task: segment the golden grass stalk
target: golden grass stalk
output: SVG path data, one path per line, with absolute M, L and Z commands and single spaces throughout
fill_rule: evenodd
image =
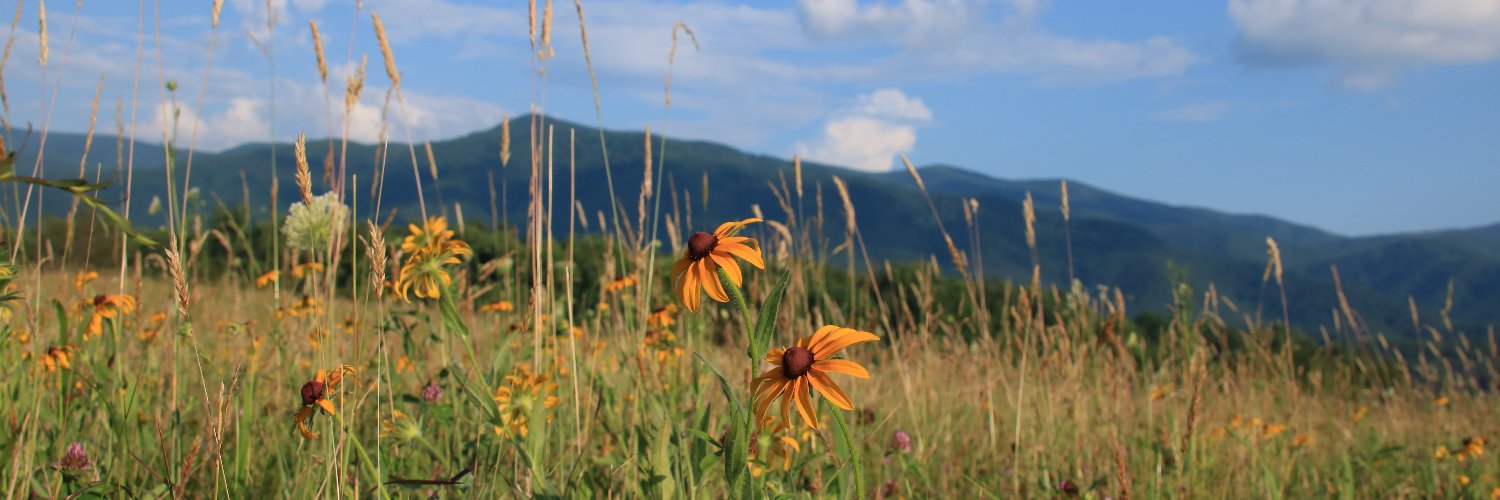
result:
M 424 141 L 424 147 L 426 156 L 429 163 L 429 168 L 430 174 L 435 181 L 438 177 L 438 169 L 433 150 L 429 141 Z
M 45 1 L 38 1 L 39 11 L 39 42 L 40 46 L 39 59 L 39 64 L 43 66 L 47 65 L 49 53 L 48 34 Z
M 169 247 L 165 252 L 168 271 L 172 281 L 177 308 L 180 315 L 186 320 L 190 320 L 189 310 L 190 300 L 185 276 L 182 267 L 181 257 L 180 253 Z
M 701 202 L 703 211 L 707 212 L 709 197 L 709 178 L 706 171 L 702 178 L 702 183 Z
M 394 55 L 389 43 L 383 23 L 377 12 L 372 11 L 371 16 L 375 32 L 382 54 L 386 72 L 394 87 L 400 87 L 400 76 L 395 63 Z
M 1268 259 L 1267 266 L 1263 275 L 1263 282 L 1268 280 L 1274 276 L 1277 284 L 1282 286 L 1283 282 L 1283 270 L 1281 256 L 1278 246 L 1274 238 L 1267 236 L 1266 241 L 1268 249 Z
M 307 157 L 305 143 L 305 133 L 299 133 L 294 145 L 294 154 L 296 162 L 295 180 L 304 204 L 311 206 L 312 198 L 311 179 L 309 163 Z
M 540 50 L 539 57 L 543 60 L 550 59 L 554 54 L 551 41 L 552 37 L 553 4 L 552 0 L 547 0 L 544 9 L 542 25 Z
M 528 37 L 534 51 L 535 50 L 537 39 L 537 19 L 536 0 L 528 0 Z
M 637 226 L 640 230 L 637 243 L 644 241 L 645 235 L 646 202 L 652 195 L 653 159 L 652 136 L 650 126 L 646 125 L 644 135 L 644 162 L 643 179 L 638 201 L 638 219 Z
M 328 70 L 324 50 L 316 20 L 310 20 L 309 24 L 313 40 L 317 64 L 318 69 L 321 81 L 325 84 L 327 83 Z
M 214 0 L 212 7 L 212 17 L 211 28 L 217 28 L 223 5 L 223 0 Z
M 348 77 L 346 84 L 345 99 L 345 114 L 351 116 L 354 108 L 357 103 L 363 88 L 366 76 L 365 70 L 368 58 L 367 55 L 362 57 L 361 62 L 354 74 Z
M 501 136 L 501 146 L 500 157 L 502 164 L 502 168 L 506 167 L 511 156 L 511 144 L 510 121 L 508 114 L 502 117 Z
M 793 161 L 796 193 L 799 198 L 803 197 L 803 186 L 802 163 L 800 153 L 794 155 Z
M 1066 180 L 1061 180 L 1061 209 L 1064 220 L 1066 221 L 1070 220 L 1070 209 L 1068 185 Z
M 943 236 L 950 255 L 951 261 L 962 277 L 967 280 L 969 272 L 967 258 L 956 246 L 942 221 L 919 173 L 906 155 L 902 154 L 900 157 L 906 170 L 913 178 L 924 195 L 933 216 Z
M 366 251 L 371 264 L 371 287 L 375 290 L 377 299 L 382 298 L 385 288 L 386 274 L 388 267 L 388 253 L 383 233 L 373 221 L 367 221 L 368 229 L 370 238 L 368 242 Z
M 1040 273 L 1040 266 L 1035 229 L 1036 218 L 1033 199 L 1029 190 L 1023 203 L 1023 216 L 1025 224 L 1026 236 L 1027 244 L 1031 252 L 1033 264 L 1032 275 L 1032 286 L 1033 290 L 1039 290 L 1041 278 Z

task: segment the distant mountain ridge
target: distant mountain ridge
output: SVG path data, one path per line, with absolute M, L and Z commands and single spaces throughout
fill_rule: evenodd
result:
M 1125 196 L 1069 179 L 1072 242 L 1076 276 L 1087 285 L 1120 286 L 1138 309 L 1162 309 L 1172 300 L 1168 262 L 1183 269 L 1200 293 L 1212 282 L 1220 295 L 1234 300 L 1245 314 L 1279 317 L 1279 300 L 1262 285 L 1267 235 L 1277 239 L 1287 268 L 1287 284 L 1294 322 L 1311 331 L 1330 322 L 1337 300 L 1330 269 L 1337 266 L 1345 293 L 1365 324 L 1394 336 L 1412 333 L 1407 297 L 1414 297 L 1424 318 L 1435 318 L 1453 281 L 1453 320 L 1474 333 L 1500 318 L 1500 223 L 1476 228 L 1350 238 L 1268 216 L 1230 214 L 1203 208 L 1176 206 Z M 968 241 L 962 208 L 965 198 L 978 201 L 979 242 L 987 275 L 1029 281 L 1031 253 L 1026 247 L 1020 203 L 1029 191 L 1037 207 L 1037 235 L 1045 281 L 1064 284 L 1068 276 L 1058 180 L 1007 181 L 947 164 L 918 168 L 946 226 L 956 239 Z M 793 183 L 791 160 L 749 153 L 712 142 L 668 139 L 665 156 L 666 186 L 657 186 L 664 213 L 691 202 L 694 226 L 747 216 L 757 204 L 769 219 L 786 218 L 768 184 Z M 948 253 L 930 211 L 907 171 L 868 173 L 804 161 L 804 211 L 811 211 L 820 189 L 825 216 L 841 222 L 842 210 L 831 181 L 835 174 L 847 183 L 863 236 L 874 260 L 910 261 Z M 512 156 L 508 168 L 499 166 L 500 127 L 430 144 L 440 173 L 434 182 L 421 144 L 417 154 L 429 210 L 442 200 L 446 209 L 461 203 L 470 222 L 490 220 L 490 175 L 505 202 L 494 210 L 524 220 L 530 153 L 524 145 L 531 116 L 513 118 Z M 195 152 L 191 185 L 229 205 L 239 204 L 247 191 L 252 204 L 265 209 L 271 180 L 271 144 L 245 144 L 217 153 Z M 590 219 L 610 203 L 597 128 L 547 117 L 559 151 L 567 151 L 565 130 L 576 129 L 577 197 Z M 605 131 L 615 194 L 632 214 L 641 183 L 645 136 L 641 132 Z M 407 145 L 391 144 L 380 217 L 399 207 L 401 219 L 415 218 L 417 201 Z M 157 223 L 143 214 L 151 197 L 164 194 L 163 148 L 137 142 L 132 213 L 139 223 Z M 83 147 L 83 135 L 54 132 L 48 136 L 46 173 L 53 178 L 76 176 Z M 359 176 L 359 212 L 370 215 L 376 147 L 351 143 L 347 151 L 350 173 Z M 281 210 L 298 197 L 290 176 L 295 166 L 291 144 L 275 146 Z M 88 171 L 103 163 L 104 178 L 115 177 L 116 137 L 95 136 Z M 308 139 L 316 189 L 324 189 L 320 180 L 327 139 Z M 569 190 L 565 153 L 553 163 L 556 193 Z M 35 137 L 16 165 L 24 173 L 35 160 Z M 47 210 L 53 214 L 67 210 L 64 197 L 48 196 Z M 123 199 L 122 181 L 100 195 L 105 199 Z M 842 239 L 842 222 L 824 230 L 831 239 Z M 701 180 L 706 173 L 711 181 L 708 200 L 701 199 Z M 565 231 L 566 217 L 554 221 Z

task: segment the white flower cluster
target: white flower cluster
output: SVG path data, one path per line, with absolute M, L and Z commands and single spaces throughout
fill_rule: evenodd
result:
M 349 216 L 349 208 L 339 201 L 335 193 L 330 192 L 313 198 L 311 204 L 297 203 L 292 204 L 284 224 L 283 229 L 288 245 L 295 249 L 314 251 L 322 251 L 328 247 L 332 235 L 343 230 Z

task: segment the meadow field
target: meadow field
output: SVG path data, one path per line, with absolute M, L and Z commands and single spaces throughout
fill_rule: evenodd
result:
M 1038 255 L 1031 202 L 1022 213 L 1034 277 L 1013 282 L 986 275 L 973 238 L 980 222 L 948 227 L 932 205 L 937 232 L 912 236 L 943 241 L 949 252 L 906 263 L 870 259 L 861 231 L 883 221 L 862 219 L 843 181 L 805 187 L 800 162 L 786 165 L 777 208 L 746 204 L 738 217 L 712 221 L 663 190 L 663 152 L 648 132 L 643 163 L 605 168 L 644 170 L 642 185 L 609 185 L 613 206 L 587 214 L 572 193 L 570 137 L 595 130 L 554 130 L 545 114 L 532 114 L 526 127 L 505 129 L 495 167 L 529 171 L 524 218 L 479 217 L 420 196 L 441 176 L 416 140 L 382 145 L 376 179 L 345 176 L 344 164 L 366 158 L 308 158 L 303 138 L 295 144 L 297 161 L 271 173 L 282 186 L 297 186 L 296 200 L 270 198 L 270 210 L 203 202 L 185 166 L 192 148 L 167 132 L 165 169 L 127 172 L 166 177 L 169 196 L 149 209 L 159 224 L 101 195 L 100 175 L 44 171 L 16 160 L 26 132 L 4 125 L 0 249 L 0 494 L 5 498 L 502 498 L 1500 498 L 1500 462 L 1485 446 L 1500 434 L 1496 333 L 1456 329 L 1446 315 L 1411 318 L 1421 338 L 1395 346 L 1379 331 L 1364 331 L 1344 299 L 1323 334 L 1288 327 L 1280 250 L 1268 239 L 1264 304 L 1238 304 L 1207 288 L 1178 282 L 1166 314 L 1140 314 L 1116 286 L 1043 282 L 1040 264 L 1068 262 L 1072 256 Z M 399 69 L 378 15 L 356 12 L 380 42 L 393 117 L 399 116 Z M 330 112 L 346 121 L 367 77 L 361 67 L 344 82 L 334 81 Z M 545 68 L 553 15 L 551 1 L 532 9 L 533 57 Z M 380 196 L 415 189 L 420 205 L 390 218 Z M 42 197 L 69 199 L 73 211 L 43 213 Z M 1328 341 L 1327 330 L 1357 332 L 1360 342 Z M 926 191 L 920 172 L 906 163 L 912 182 Z M 510 162 L 511 149 L 525 150 L 526 163 Z

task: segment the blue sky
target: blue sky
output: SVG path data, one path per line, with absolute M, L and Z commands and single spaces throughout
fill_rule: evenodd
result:
M 1492 0 L 1224 0 L 1210 1 L 886 0 L 684 1 L 583 1 L 607 128 L 665 130 L 668 135 L 718 141 L 758 153 L 809 158 L 865 170 L 889 170 L 900 152 L 919 164 L 950 163 L 1004 178 L 1069 178 L 1125 194 L 1169 203 L 1275 216 L 1351 235 L 1473 226 L 1500 221 L 1500 2 Z M 4 73 L 11 123 L 84 131 L 96 83 L 105 80 L 98 129 L 113 133 L 115 104 L 122 103 L 124 122 L 144 137 L 160 140 L 163 125 L 161 75 L 177 82 L 184 138 L 198 119 L 198 146 L 211 150 L 272 136 L 271 88 L 275 87 L 275 136 L 329 136 L 347 75 L 368 54 L 366 87 L 349 129 L 355 139 L 375 141 L 387 81 L 369 13 L 383 17 L 400 67 L 405 110 L 393 110 L 392 140 L 449 138 L 492 126 L 504 115 L 525 113 L 534 102 L 565 119 L 594 124 L 594 104 L 572 1 L 554 4 L 554 56 L 542 80 L 532 59 L 525 1 L 364 1 L 276 0 L 274 33 L 261 0 L 226 0 L 217 31 L 211 28 L 210 1 L 160 1 L 160 59 L 157 55 L 155 0 L 145 3 L 145 48 L 138 94 L 132 99 L 142 4 L 128 1 L 49 2 L 49 65 L 38 64 L 38 2 L 23 1 Z M 679 32 L 670 115 L 663 115 L 663 82 L 677 22 L 690 26 L 698 45 Z M 330 66 L 328 98 L 316 70 L 308 21 L 318 21 Z M 274 80 L 262 43 L 276 56 Z

